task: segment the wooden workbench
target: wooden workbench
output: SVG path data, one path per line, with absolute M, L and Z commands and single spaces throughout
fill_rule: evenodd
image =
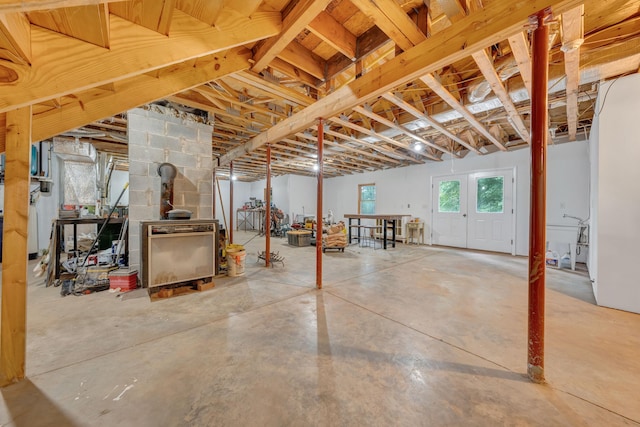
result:
M 395 249 L 396 241 L 396 222 L 401 221 L 403 217 L 409 217 L 412 215 L 398 214 L 344 214 L 344 217 L 348 219 L 348 241 L 351 242 L 352 236 L 352 227 L 356 227 L 358 231 L 358 242 L 360 239 L 361 219 L 383 220 L 382 232 L 383 240 L 383 248 L 387 250 L 387 230 L 390 226 L 392 230 L 392 245 Z M 357 224 L 352 224 L 353 219 L 357 219 Z

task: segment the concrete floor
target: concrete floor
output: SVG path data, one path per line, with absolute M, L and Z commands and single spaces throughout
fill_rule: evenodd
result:
M 143 289 L 120 296 L 107 292 L 61 298 L 59 288 L 45 287 L 41 278 L 30 281 L 28 291 L 27 380 L 1 390 L 0 426 L 233 426 L 472 425 L 611 426 L 640 424 L 640 316 L 596 306 L 586 273 L 552 269 L 547 273 L 546 385 L 535 385 L 526 379 L 527 258 L 435 247 L 402 245 L 386 251 L 350 246 L 344 253 L 328 252 L 324 257 L 324 290 L 315 290 L 315 247 L 290 248 L 283 239 L 272 239 L 272 249 L 285 256 L 285 265 L 267 269 L 255 262 L 265 240 L 247 232 L 237 232 L 234 241 L 247 244 L 246 274 L 240 277 L 215 279 L 216 289 L 151 302 Z

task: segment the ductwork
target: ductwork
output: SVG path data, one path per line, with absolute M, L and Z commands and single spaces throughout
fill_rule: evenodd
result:
M 160 219 L 166 219 L 170 218 L 168 212 L 173 209 L 173 192 L 174 180 L 177 175 L 177 169 L 173 164 L 167 163 L 161 163 L 158 168 L 158 173 L 161 178 L 161 189 L 160 212 Z

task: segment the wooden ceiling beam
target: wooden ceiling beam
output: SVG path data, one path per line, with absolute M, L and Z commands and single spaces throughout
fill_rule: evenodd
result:
M 568 126 L 568 137 L 570 141 L 575 141 L 577 136 L 578 108 L 578 89 L 580 77 L 580 48 L 584 41 L 584 5 L 579 6 L 566 12 L 561 15 L 562 27 L 562 45 L 561 49 L 564 53 L 564 58 L 566 78 L 566 107 Z
M 509 2 L 492 2 L 484 8 L 464 18 L 457 23 L 444 29 L 413 48 L 373 69 L 361 77 L 338 89 L 292 116 L 280 122 L 248 142 L 243 146 L 230 151 L 219 159 L 220 165 L 226 165 L 235 158 L 259 147 L 307 128 L 320 117 L 331 117 L 342 111 L 348 110 L 401 85 L 414 80 L 425 74 L 434 72 L 452 63 L 468 57 L 469 53 L 479 50 L 500 42 L 517 33 L 527 24 L 529 16 L 549 7 L 556 13 L 561 13 L 585 2 L 584 0 L 514 0 Z M 585 0 L 591 3 L 597 0 Z
M 286 117 L 285 114 L 277 112 L 265 107 L 251 104 L 250 102 L 240 100 L 240 99 L 231 97 L 216 90 L 208 85 L 203 85 L 195 88 L 192 90 L 210 98 L 217 98 L 223 101 L 229 102 L 231 104 L 240 106 L 244 109 L 258 113 L 271 116 L 280 119 Z
M 402 149 L 407 150 L 413 153 L 409 145 L 395 140 L 384 135 L 350 122 L 348 119 L 334 117 L 329 119 L 328 120 L 340 125 L 385 142 Z M 421 161 L 413 157 L 400 153 L 396 153 L 401 156 L 406 160 L 416 163 L 422 163 Z M 432 160 L 440 160 L 435 157 L 425 153 L 415 153 L 418 154 L 422 154 Z
M 453 23 L 457 22 L 467 15 L 467 7 L 466 0 L 439 0 L 438 4 L 449 20 Z
M 127 20 L 164 35 L 169 35 L 170 27 L 174 10 L 176 6 L 176 0 L 139 0 L 135 1 L 126 1 L 114 3 L 109 6 L 109 11 Z M 199 19 L 199 16 L 191 15 L 195 17 Z M 207 22 L 201 19 L 203 22 Z
M 259 7 L 263 0 L 224 0 L 224 6 L 234 10 L 243 16 L 248 17 L 258 10 Z M 202 0 L 206 2 L 211 2 L 211 0 Z
M 531 99 L 531 86 L 532 82 L 531 61 L 528 38 L 526 32 L 520 32 L 508 38 L 509 43 L 519 71 L 522 79 L 529 95 L 529 99 Z
M 157 78 L 146 75 L 135 76 L 125 80 L 117 82 L 115 92 L 102 92 L 98 98 L 90 98 L 83 100 L 82 105 L 75 103 L 68 108 L 64 107 L 51 110 L 42 114 L 34 114 L 33 123 L 33 135 L 34 141 L 41 141 L 66 131 L 103 118 L 115 115 L 128 110 L 171 95 L 240 70 L 249 68 L 250 51 L 244 48 L 236 48 L 226 53 L 223 57 L 216 54 L 200 59 L 194 64 L 190 61 L 181 65 L 172 65 L 160 71 Z
M 454 153 L 446 149 L 423 137 L 416 134 L 405 127 L 387 119 L 362 106 L 356 106 L 353 110 L 372 119 L 377 121 L 390 128 L 392 128 L 427 146 L 434 148 L 444 153 L 450 154 L 456 157 L 459 157 Z
M 320 89 L 323 81 L 319 79 L 295 65 L 277 57 L 270 62 L 269 66 L 274 69 L 291 78 L 299 81 L 309 86 Z
M 356 52 L 357 39 L 355 35 L 347 30 L 344 26 L 335 20 L 331 15 L 324 11 L 322 11 L 311 21 L 307 27 L 310 31 L 350 60 L 355 61 L 357 57 Z
M 419 79 L 426 84 L 441 98 L 455 110 L 459 113 L 480 133 L 484 136 L 492 143 L 502 151 L 506 151 L 506 149 L 502 143 L 490 133 L 482 123 L 463 105 L 445 88 L 437 77 L 429 72 Z
M 530 137 L 529 132 L 523 120 L 512 101 L 495 69 L 491 60 L 485 49 L 472 53 L 472 56 L 491 88 L 502 104 L 508 115 L 511 124 L 521 138 L 530 144 Z M 576 108 L 577 106 L 577 96 L 576 98 Z
M 284 50 L 298 35 L 320 12 L 324 10 L 331 0 L 300 0 L 294 7 L 282 20 L 282 30 L 276 35 L 266 40 L 255 48 L 254 57 L 255 62 L 252 71 L 258 73 L 268 66 L 270 62 Z
M 31 63 L 32 52 L 31 49 L 31 33 L 30 22 L 24 13 L 9 13 L 7 14 L 0 14 L 0 59 L 5 59 L 14 63 L 27 65 Z
M 110 49 L 106 50 L 32 25 L 33 62 L 30 66 L 0 64 L 0 75 L 4 75 L 7 67 L 11 67 L 15 79 L 0 83 L 0 111 L 4 111 L 103 85 L 204 56 L 267 37 L 279 31 L 280 25 L 278 14 L 268 13 L 254 14 L 251 19 L 229 16 L 221 22 L 221 28 L 213 28 L 179 11 L 175 11 L 171 26 L 171 35 L 167 37 L 150 31 L 116 16 L 110 14 L 112 40 Z M 199 43 L 193 43 L 194 36 L 198 38 Z M 69 52 L 75 52 L 70 57 Z
M 426 39 L 426 35 L 422 33 L 416 24 L 404 11 L 395 0 L 377 0 L 373 2 L 369 0 L 352 0 L 353 4 L 360 9 L 360 11 L 375 22 L 377 26 L 403 50 L 407 50 Z
M 116 2 L 120 2 L 123 0 L 31 0 L 27 1 L 23 0 L 0 0 L 0 14 L 22 12 L 28 12 L 40 10 L 45 10 L 83 6 L 86 6 L 100 4 L 106 4 Z
M 359 154 L 358 155 L 357 160 L 364 161 L 379 167 L 388 166 L 388 164 L 382 161 L 382 158 L 370 152 L 346 145 L 343 143 L 337 142 L 327 138 L 323 139 L 327 145 L 344 150 L 343 154 L 347 151 Z M 331 136 L 350 142 L 360 143 L 357 140 L 327 129 L 324 134 Z M 300 138 L 311 140 L 317 144 L 317 137 L 311 134 L 301 133 L 296 133 L 295 135 Z M 394 164 L 399 164 L 399 162 L 394 159 Z M 363 156 L 361 160 L 359 156 Z
M 358 37 L 356 43 L 356 62 L 340 53 L 338 53 L 327 61 L 327 81 L 335 78 L 346 71 L 356 63 L 363 61 L 370 55 L 386 45 L 393 43 L 384 32 L 374 26 Z
M 451 132 L 434 119 L 430 117 L 425 113 L 422 112 L 412 105 L 403 100 L 397 96 L 390 93 L 383 93 L 382 97 L 409 113 L 418 119 L 426 121 L 429 125 L 438 131 L 461 145 L 478 154 L 481 154 L 478 149 L 468 144 L 467 142 Z
M 319 57 L 294 40 L 278 53 L 277 57 L 283 60 L 308 73 L 321 81 L 325 81 L 325 64 Z
M 303 94 L 295 90 L 267 80 L 261 76 L 250 71 L 244 71 L 231 76 L 229 77 L 262 90 L 265 92 L 298 105 L 305 106 L 309 106 L 314 103 L 314 99 Z
M 108 4 L 99 4 L 55 9 L 43 11 L 35 11 L 27 13 L 30 23 L 73 38 L 91 43 L 103 48 L 110 48 L 110 37 L 109 14 Z
M 212 1 L 208 0 L 171 0 L 175 2 L 175 7 L 184 12 L 203 22 L 213 26 L 216 22 L 225 4 L 225 2 L 221 0 Z M 127 2 L 133 4 L 132 2 Z
M 360 162 L 367 162 L 366 167 L 371 167 L 367 159 L 360 158 L 345 151 L 340 150 L 341 151 L 336 150 L 333 148 L 326 148 L 325 153 L 330 159 L 336 160 L 340 157 L 345 157 L 349 159 L 353 160 L 355 170 L 356 169 L 361 169 L 363 168 L 356 165 Z M 314 145 L 313 152 L 309 151 L 311 150 L 307 143 L 302 142 L 292 139 L 286 138 L 282 140 L 282 141 L 296 145 L 307 149 L 307 154 L 315 154 L 316 150 Z M 332 142 L 332 140 L 324 139 L 325 144 L 331 147 L 340 147 L 340 145 Z M 347 148 L 342 146 L 343 150 Z M 317 143 L 317 137 L 316 139 L 316 145 Z
M 403 160 L 408 160 L 407 156 L 404 155 L 395 151 L 376 144 L 365 141 L 359 138 L 356 138 L 350 135 L 346 135 L 336 131 L 325 131 L 326 134 L 338 137 L 346 140 L 355 142 L 361 145 L 371 149 L 387 157 L 387 159 L 395 160 L 394 164 L 395 163 L 400 164 L 399 158 Z M 341 120 L 337 120 L 338 124 L 342 125 Z M 421 163 L 412 158 L 410 160 Z M 334 120 L 333 118 L 328 120 Z

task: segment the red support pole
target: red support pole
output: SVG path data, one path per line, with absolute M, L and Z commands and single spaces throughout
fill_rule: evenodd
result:
M 266 149 L 266 203 L 265 222 L 264 226 L 266 239 L 265 240 L 265 266 L 269 268 L 270 262 L 270 237 L 271 215 L 271 148 L 270 144 L 267 144 Z
M 546 215 L 546 155 L 548 128 L 548 95 L 549 29 L 545 22 L 550 11 L 541 11 L 531 19 L 535 21 L 532 44 L 532 88 L 531 111 L 531 196 L 529 256 L 528 347 L 528 358 L 527 373 L 532 382 L 544 383 L 544 335 L 545 289 Z
M 318 118 L 318 139 L 317 162 L 318 166 L 317 175 L 317 204 L 316 227 L 316 285 L 317 289 L 322 289 L 322 228 L 323 230 L 322 215 L 323 208 L 322 204 L 323 198 L 323 118 Z
M 230 194 L 229 213 L 230 211 L 229 226 L 229 231 L 228 229 L 229 237 L 229 244 L 233 244 L 233 162 L 230 162 L 229 170 Z

